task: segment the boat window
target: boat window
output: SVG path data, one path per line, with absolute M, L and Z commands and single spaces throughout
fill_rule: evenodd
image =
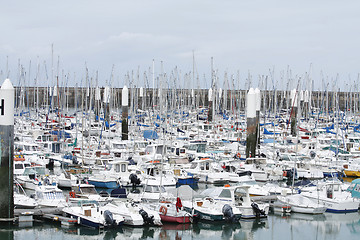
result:
M 15 164 L 15 169 L 23 169 L 23 167 L 24 169 L 23 164 Z
M 197 165 L 198 164 L 193 162 L 190 167 L 190 169 L 195 169 Z
M 206 170 L 209 170 L 210 168 L 210 163 L 208 162 L 206 162 Z
M 150 192 L 157 193 L 164 193 L 166 191 L 164 187 L 162 186 L 152 186 L 152 189 L 150 188 L 151 189 Z
M 353 188 L 357 185 L 355 183 L 351 183 L 351 185 L 346 189 L 349 191 L 351 191 L 355 189 Z
M 163 145 L 159 145 L 161 146 L 157 146 L 156 150 L 156 154 L 163 154 L 163 152 L 166 153 L 166 152 Z
M 152 190 L 151 186 L 145 186 L 144 191 L 145 192 L 152 192 Z
M 115 170 L 116 172 L 120 172 L 120 164 L 116 164 L 115 167 L 116 165 Z
M 231 198 L 231 193 L 229 189 L 223 189 L 219 196 L 221 198 Z
M 204 163 L 201 163 L 200 165 L 200 169 L 203 170 L 204 170 Z
M 189 145 L 188 149 L 191 150 L 196 151 L 197 149 L 197 145 L 193 144 L 191 145 Z
M 246 197 L 246 191 L 245 190 L 241 188 L 237 188 L 236 190 L 235 188 L 234 194 L 239 197 Z
M 126 164 L 121 164 L 121 170 L 122 172 L 126 172 Z
M 82 187 L 81 190 L 82 193 L 85 194 L 97 194 L 95 187 Z

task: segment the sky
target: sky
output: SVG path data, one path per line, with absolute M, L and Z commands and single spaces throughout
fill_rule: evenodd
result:
M 154 75 L 166 74 L 168 85 L 180 87 L 197 88 L 209 88 L 212 82 L 211 78 L 212 68 L 218 87 L 227 88 L 235 87 L 244 89 L 250 86 L 265 88 L 265 79 L 267 79 L 266 89 L 286 89 L 295 88 L 300 84 L 300 88 L 356 90 L 358 81 L 360 48 L 360 2 L 353 0 L 345 1 L 323 0 L 312 1 L 264 0 L 135 0 L 128 1 L 116 0 L 101 1 L 89 0 L 71 0 L 55 1 L 41 0 L 29 1 L 21 0 L 7 1 L 1 0 L 0 20 L 0 61 L 1 79 L 10 78 L 14 85 L 32 85 L 36 83 L 40 85 L 53 85 L 57 75 L 63 84 L 70 86 L 85 84 L 86 71 L 94 86 L 97 77 L 99 86 L 111 85 L 118 88 L 130 83 L 127 74 L 135 76 L 132 85 L 152 87 L 152 68 L 154 60 Z M 195 65 L 195 81 L 191 74 Z M 144 80 L 144 72 L 147 72 L 147 81 Z M 139 80 L 135 77 L 139 71 Z

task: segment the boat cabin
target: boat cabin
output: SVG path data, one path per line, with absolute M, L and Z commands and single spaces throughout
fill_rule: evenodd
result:
M 348 192 L 350 192 L 352 197 L 357 198 L 359 199 L 360 197 L 360 179 L 356 179 L 352 181 L 351 184 L 347 189 Z

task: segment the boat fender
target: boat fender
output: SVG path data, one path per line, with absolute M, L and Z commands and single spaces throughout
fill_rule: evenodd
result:
M 287 175 L 287 171 L 283 171 L 283 177 L 286 177 Z
M 74 191 L 70 191 L 69 194 L 71 198 L 75 198 L 76 196 L 75 192 Z
M 161 206 L 159 210 L 159 212 L 163 214 L 164 215 L 168 214 L 167 213 L 167 207 L 163 206 Z

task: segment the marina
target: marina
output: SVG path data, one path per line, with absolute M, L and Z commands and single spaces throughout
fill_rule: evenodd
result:
M 359 208 L 360 194 L 356 172 L 360 171 L 358 162 L 360 143 L 357 109 L 342 109 L 349 102 L 340 102 L 338 93 L 320 93 L 296 90 L 273 93 L 252 88 L 246 92 L 228 90 L 227 94 L 217 89 L 214 97 L 212 91 L 195 94 L 183 104 L 172 91 L 150 90 L 147 98 L 143 98 L 145 89 L 134 89 L 125 87 L 119 91 L 108 87 L 102 88 L 75 89 L 74 95 L 85 97 L 89 105 L 76 105 L 76 99 L 71 103 L 67 88 L 56 87 L 43 90 L 50 94 L 40 100 L 38 108 L 22 100 L 24 91 L 19 88 L 14 89 L 14 116 L 13 151 L 10 147 L 12 178 L 14 195 L 9 199 L 14 212 L 1 220 L 9 224 L 1 229 L 11 238 L 22 238 L 22 229 L 31 229 L 34 236 L 42 238 L 47 232 L 64 239 L 76 237 L 113 239 L 118 238 L 198 239 L 206 237 L 213 239 L 263 239 L 264 234 L 269 239 L 279 239 L 280 232 L 291 239 L 304 239 L 311 232 L 321 239 L 329 235 L 328 228 L 332 229 L 331 235 L 352 236 L 360 226 Z M 307 224 L 308 231 L 299 234 L 301 224 Z M 351 94 L 352 105 L 359 101 L 357 94 Z M 205 106 L 199 106 L 195 103 L 202 98 L 209 100 L 204 102 Z M 33 90 L 31 98 L 38 98 L 39 91 Z M 191 90 L 179 90 L 186 96 Z M 10 81 L 6 80 L 3 86 L 10 86 Z M 268 104 L 272 107 L 270 112 L 265 109 Z M 237 98 L 242 93 L 245 97 Z
M 0 240 L 154 239 L 169 240 L 201 239 L 282 240 L 331 240 L 358 239 L 360 234 L 360 78 L 358 62 L 360 31 L 359 1 L 291 1 L 277 0 L 211 1 L 207 0 L 191 1 L 142 0 L 132 1 L 30 1 L 8 1 L 0 9 L 2 35 L 0 39 Z

